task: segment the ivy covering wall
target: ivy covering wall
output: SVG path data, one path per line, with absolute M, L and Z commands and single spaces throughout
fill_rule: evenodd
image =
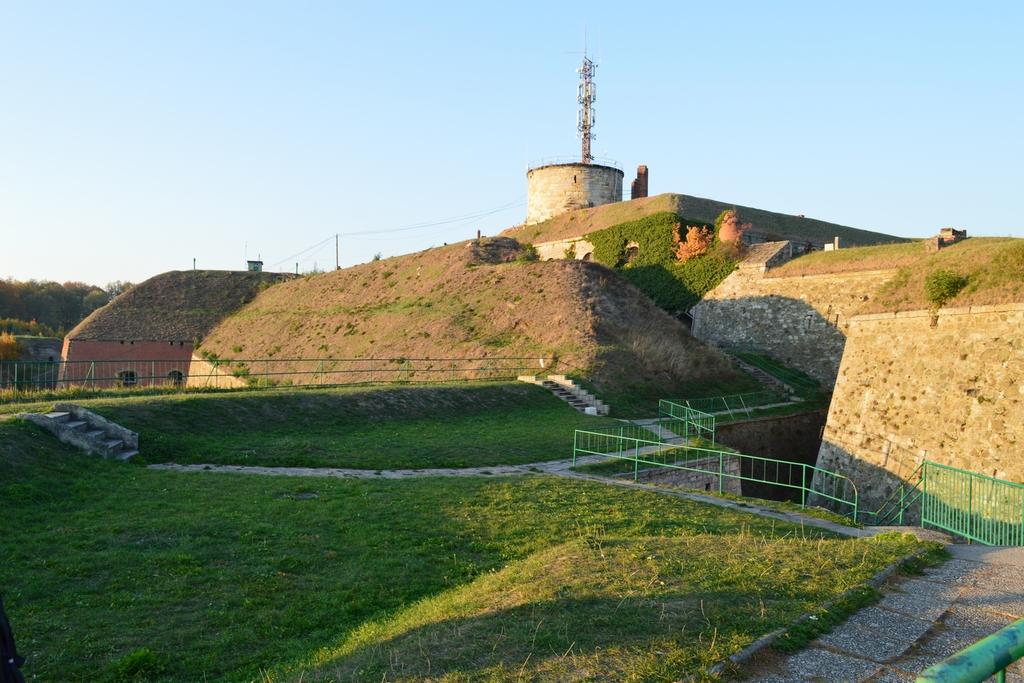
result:
M 659 212 L 634 221 L 625 222 L 587 235 L 586 239 L 594 245 L 593 260 L 613 268 L 649 296 L 661 307 L 673 313 L 687 311 L 734 270 L 738 259 L 731 249 L 721 244 L 717 238 L 717 228 L 700 221 L 687 220 L 671 212 Z M 681 223 L 684 236 L 687 225 L 714 228 L 716 236 L 711 248 L 704 254 L 680 263 L 676 258 L 673 228 Z M 627 258 L 627 246 L 633 243 L 639 248 L 632 260 Z

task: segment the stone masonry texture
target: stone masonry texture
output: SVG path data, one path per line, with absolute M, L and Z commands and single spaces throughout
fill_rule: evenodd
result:
M 528 191 L 526 224 L 537 223 L 571 210 L 586 208 L 622 201 L 623 172 L 619 169 L 595 164 L 557 164 L 530 169 L 527 174 Z
M 837 376 L 849 326 L 851 311 L 870 298 L 881 284 L 893 276 L 892 270 L 781 278 L 766 277 L 760 267 L 743 265 L 691 309 L 694 337 L 715 344 L 763 351 L 789 366 L 797 368 L 830 387 Z
M 923 459 L 1017 482 L 1024 482 L 1024 356 L 1024 304 L 1003 305 L 857 316 L 850 321 L 846 346 L 834 391 L 818 460 L 820 467 L 845 472 L 858 483 L 862 500 L 867 507 L 885 500 L 898 480 L 911 474 Z

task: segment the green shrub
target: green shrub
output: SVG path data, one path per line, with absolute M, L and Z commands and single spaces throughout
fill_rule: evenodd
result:
M 968 283 L 968 278 L 954 271 L 946 269 L 940 269 L 929 274 L 925 279 L 924 285 L 927 298 L 935 307 L 941 307 L 947 302 L 955 297 Z
M 527 262 L 533 262 L 539 260 L 539 255 L 537 249 L 531 243 L 527 243 L 522 246 L 522 249 L 517 257 L 516 261 L 522 263 Z

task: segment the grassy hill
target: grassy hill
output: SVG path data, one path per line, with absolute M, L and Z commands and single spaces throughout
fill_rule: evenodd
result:
M 664 387 L 736 376 L 724 356 L 692 339 L 684 327 L 616 273 L 598 264 L 566 261 L 529 262 L 518 242 L 505 237 L 481 242 L 470 241 L 281 283 L 260 293 L 254 300 L 220 323 L 202 342 L 202 351 L 223 358 L 427 358 L 497 356 L 557 359 L 554 367 L 564 372 L 586 374 L 599 388 L 626 382 L 652 382 Z
M 815 219 L 774 212 L 747 206 L 680 194 L 666 193 L 655 196 L 569 212 L 540 223 L 511 228 L 502 233 L 524 242 L 536 243 L 580 236 L 625 222 L 632 221 L 660 212 L 670 212 L 692 223 L 713 223 L 721 212 L 728 209 L 737 209 L 744 221 L 752 223 L 752 230 L 772 239 L 790 239 L 798 241 L 826 242 L 839 235 L 843 244 L 859 246 L 903 241 L 900 237 L 841 225 Z
M 219 320 L 251 299 L 260 291 L 291 276 L 286 274 L 239 271 L 194 270 L 190 271 L 170 271 L 153 277 L 128 290 L 92 313 L 66 335 L 71 339 L 94 340 L 194 341 L 203 337 Z
M 846 249 L 805 255 L 769 272 L 769 277 L 788 277 L 873 270 L 894 269 L 894 275 L 856 313 L 871 313 L 927 309 L 934 306 L 926 291 L 926 281 L 937 272 L 944 271 L 963 278 L 962 287 L 942 305 L 952 307 L 998 304 L 1024 301 L 1024 240 L 1012 238 L 980 238 L 968 239 L 937 252 L 929 253 L 921 242 Z

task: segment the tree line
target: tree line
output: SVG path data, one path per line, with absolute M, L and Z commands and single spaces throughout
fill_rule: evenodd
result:
M 117 281 L 108 284 L 105 288 L 80 282 L 22 281 L 9 279 L 0 281 L 0 331 L 15 335 L 62 336 L 93 311 L 109 302 L 114 297 L 132 287 L 132 283 Z

